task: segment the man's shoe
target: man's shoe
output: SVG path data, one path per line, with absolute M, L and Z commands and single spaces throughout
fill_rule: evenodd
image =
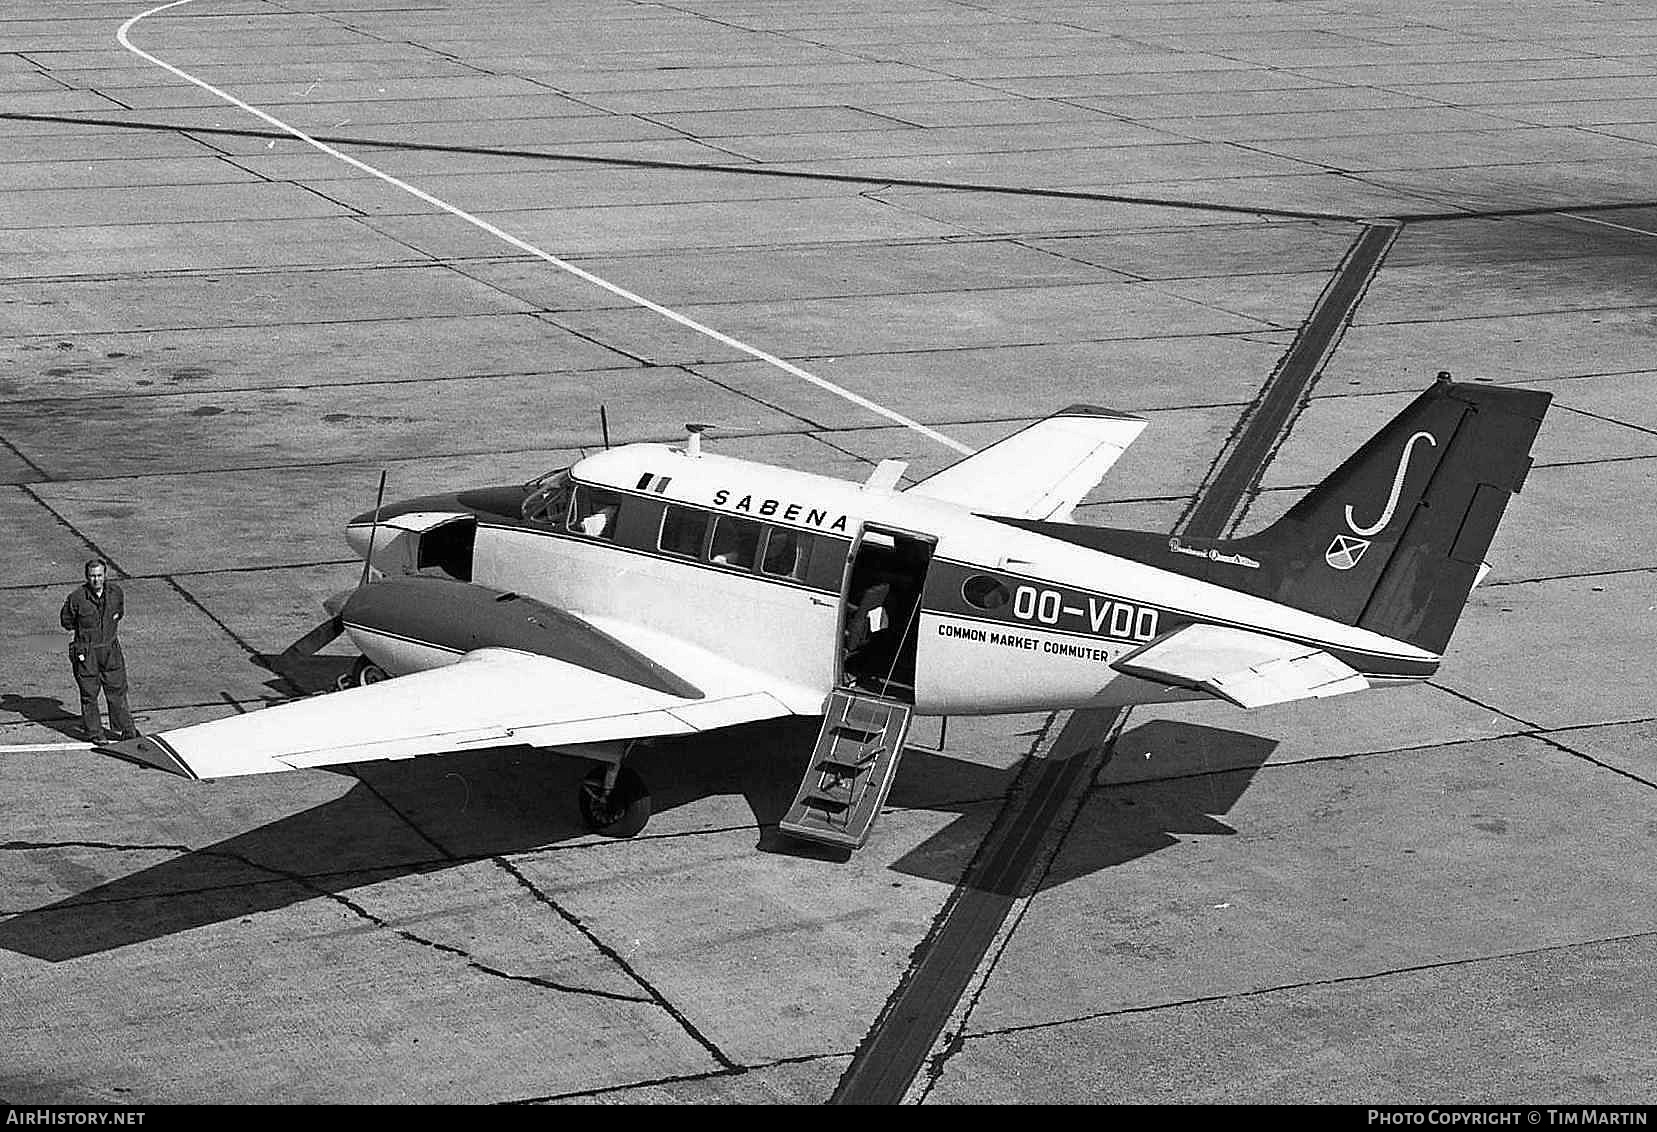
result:
M 142 732 L 135 728 L 120 737 L 121 741 L 128 741 L 138 739 L 142 737 Z
M 106 742 L 106 735 L 102 732 L 86 732 L 82 731 L 82 736 L 84 740 L 93 744 L 102 744 Z

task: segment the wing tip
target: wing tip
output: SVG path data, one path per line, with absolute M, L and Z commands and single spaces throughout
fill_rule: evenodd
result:
M 95 749 L 123 760 L 170 773 L 192 780 L 200 780 L 165 741 L 156 736 L 140 736 L 132 739 L 96 745 Z

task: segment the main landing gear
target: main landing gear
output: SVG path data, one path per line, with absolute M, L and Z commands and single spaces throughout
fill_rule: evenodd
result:
M 578 803 L 583 820 L 590 830 L 610 837 L 629 838 L 642 831 L 651 814 L 651 797 L 643 781 L 637 773 L 617 762 L 596 767 L 583 779 L 578 794 Z

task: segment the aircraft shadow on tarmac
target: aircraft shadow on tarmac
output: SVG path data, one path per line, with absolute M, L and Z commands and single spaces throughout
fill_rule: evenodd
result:
M 1115 739 L 1094 788 L 1068 832 L 1062 848 L 1043 875 L 1022 883 L 1016 875 L 998 878 L 1024 891 L 1040 891 L 1122 864 L 1179 843 L 1179 835 L 1229 834 L 1235 831 L 1217 819 L 1235 804 L 1278 743 L 1249 733 L 1158 719 L 1127 730 Z M 955 884 L 983 839 L 983 829 L 956 821 L 892 864 L 895 871 Z M 1156 775 L 1132 781 L 1116 769 L 1120 763 L 1148 755 L 1157 759 Z M 888 801 L 898 805 L 913 806 L 901 774 Z M 959 807 L 930 805 L 920 801 L 919 808 L 954 809 Z M 920 774 L 907 779 L 913 785 Z
M 586 835 L 573 803 L 578 781 L 591 764 L 520 747 L 341 768 L 360 782 L 331 801 L 0 922 L 0 948 L 56 963 L 365 887 L 486 858 L 548 848 Z M 1042 888 L 1116 865 L 1176 843 L 1178 833 L 1229 832 L 1214 817 L 1234 804 L 1274 745 L 1255 736 L 1179 723 L 1151 722 L 1118 737 L 1118 750 L 1182 750 L 1185 776 L 1096 789 Z M 651 747 L 630 762 L 651 785 L 657 814 L 718 794 L 743 796 L 761 829 L 757 850 L 835 859 L 777 835 L 775 827 L 790 803 L 817 729 L 816 719 L 770 721 Z M 993 816 L 1016 774 L 916 749 L 906 755 L 889 803 L 904 808 Z M 957 884 L 984 835 L 983 821 L 957 820 L 893 863 L 895 871 Z M 1225 769 L 1205 773 L 1199 764 L 1207 757 Z

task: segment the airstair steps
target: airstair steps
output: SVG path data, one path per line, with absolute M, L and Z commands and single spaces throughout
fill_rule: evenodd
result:
M 846 848 L 859 848 L 864 844 L 889 792 L 902 753 L 911 718 L 910 704 L 843 688 L 832 693 L 809 765 L 780 828 L 791 836 Z

